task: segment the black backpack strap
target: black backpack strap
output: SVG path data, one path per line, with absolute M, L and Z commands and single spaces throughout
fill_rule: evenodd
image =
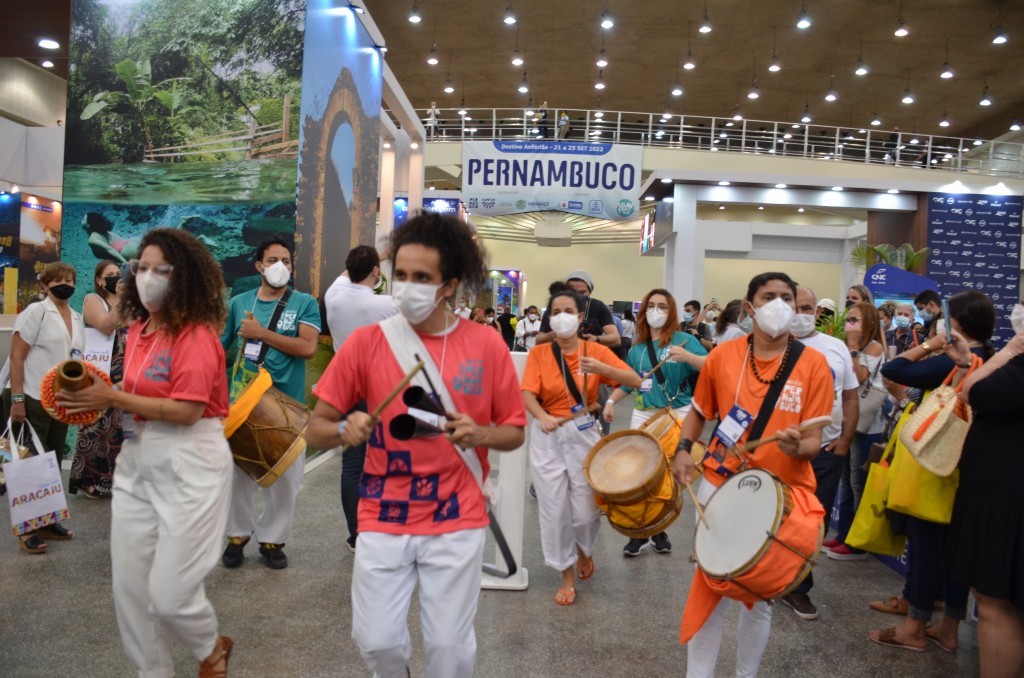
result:
M 646 343 L 647 352 L 651 365 L 652 370 L 659 362 L 654 348 L 653 340 L 649 339 Z M 654 376 L 658 380 L 659 384 L 664 384 L 666 380 L 665 376 L 660 369 Z
M 291 295 L 291 288 L 287 288 L 281 298 L 278 302 L 271 317 L 267 327 L 271 331 L 276 332 L 276 327 L 282 313 Z M 261 366 L 265 360 L 270 347 L 266 342 L 262 342 L 262 346 L 256 364 Z
M 552 350 L 554 357 L 571 395 L 575 400 L 577 404 L 584 405 L 584 400 L 574 379 L 569 373 L 568 368 L 563 359 L 562 354 L 557 342 L 552 342 Z M 581 349 L 585 351 L 585 342 L 580 341 Z
M 763 435 L 768 422 L 785 385 L 796 364 L 805 349 L 804 344 L 796 340 L 792 340 L 787 361 L 781 372 L 771 384 L 758 413 L 751 427 L 747 440 L 759 440 Z M 757 451 L 753 450 L 751 454 Z

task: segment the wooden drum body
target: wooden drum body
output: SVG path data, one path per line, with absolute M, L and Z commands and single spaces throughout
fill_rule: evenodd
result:
M 604 511 L 614 530 L 632 538 L 647 538 L 665 530 L 681 513 L 682 499 L 658 440 L 645 431 L 625 430 L 606 436 L 592 448 L 584 464 L 584 477 L 595 493 L 598 506 Z
M 804 580 L 814 566 L 824 535 L 824 512 L 814 495 L 800 488 L 791 488 L 767 471 L 759 468 L 737 473 L 715 491 L 704 510 L 708 525 L 698 520 L 694 540 L 694 549 L 698 565 L 719 593 L 740 600 L 772 600 L 789 594 Z
M 262 373 L 239 394 L 225 423 L 225 433 L 236 464 L 260 486 L 269 487 L 283 475 L 300 454 L 304 453 L 306 445 L 304 434 L 309 414 L 303 405 L 272 386 L 272 380 L 266 372 Z

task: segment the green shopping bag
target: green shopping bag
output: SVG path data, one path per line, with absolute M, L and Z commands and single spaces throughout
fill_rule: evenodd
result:
M 903 412 L 891 435 L 887 446 L 881 460 L 870 465 L 863 495 L 855 517 L 845 541 L 851 547 L 879 554 L 897 557 L 903 555 L 906 545 L 906 536 L 895 534 L 886 511 L 891 482 L 891 463 L 899 437 L 899 432 L 905 422 L 909 418 L 913 405 Z

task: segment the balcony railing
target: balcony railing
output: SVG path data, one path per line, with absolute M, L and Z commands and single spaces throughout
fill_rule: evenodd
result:
M 507 140 L 528 138 L 630 144 L 648 147 L 734 152 L 954 171 L 1004 177 L 1024 178 L 1024 143 L 927 135 L 875 128 L 837 127 L 810 124 L 685 115 L 666 116 L 653 113 L 565 109 L 569 122 L 559 125 L 560 110 L 548 109 L 546 116 L 535 109 L 452 109 L 440 109 L 432 125 L 426 109 L 418 111 L 427 130 L 428 141 Z

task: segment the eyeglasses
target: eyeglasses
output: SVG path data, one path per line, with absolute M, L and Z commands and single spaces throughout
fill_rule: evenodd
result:
M 134 259 L 129 261 L 129 270 L 132 275 L 140 275 L 151 271 L 160 276 L 166 277 L 170 276 L 175 266 L 168 264 L 160 264 L 153 266 Z

